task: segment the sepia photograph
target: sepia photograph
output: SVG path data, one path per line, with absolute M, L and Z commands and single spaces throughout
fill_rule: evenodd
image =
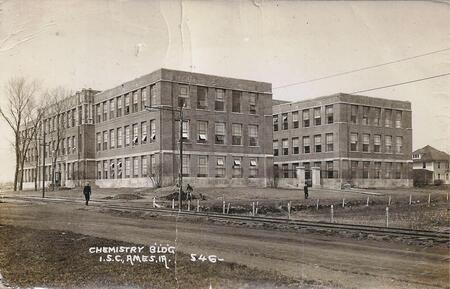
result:
M 0 289 L 276 289 L 415 289 L 450 288 L 450 8 L 449 0 L 409 1 L 139 0 L 0 0 Z

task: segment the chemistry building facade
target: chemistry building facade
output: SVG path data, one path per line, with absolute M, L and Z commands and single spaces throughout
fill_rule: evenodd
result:
M 409 102 L 408 102 L 341 93 L 298 102 L 279 102 L 273 106 L 273 146 L 275 182 L 282 186 L 291 187 L 299 185 L 298 174 L 302 174 L 300 183 L 305 182 L 315 187 L 340 188 L 346 184 L 353 186 L 366 188 L 375 187 L 412 187 L 412 162 L 410 156 L 412 148 L 411 106 Z
M 165 69 L 161 69 L 106 91 L 83 90 L 72 97 L 70 109 L 59 115 L 48 114 L 43 122 L 40 139 L 44 131 L 49 137 L 56 125 L 63 125 L 65 136 L 58 153 L 56 169 L 58 185 L 72 187 L 91 181 L 100 187 L 146 187 L 175 185 L 179 174 L 179 137 L 183 137 L 183 181 L 196 186 L 270 186 L 273 179 L 272 132 L 272 101 L 271 84 L 267 83 Z M 42 183 L 42 161 L 35 151 L 46 147 L 47 157 L 56 151 L 51 140 L 44 146 L 36 145 L 30 150 L 24 173 L 24 187 L 33 187 L 36 175 Z M 50 182 L 51 158 L 46 158 L 46 183 Z M 180 134 L 180 107 L 183 111 L 182 130 Z

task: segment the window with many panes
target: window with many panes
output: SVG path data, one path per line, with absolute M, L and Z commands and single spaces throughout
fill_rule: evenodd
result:
M 232 112 L 235 112 L 240 113 L 241 111 L 241 93 L 242 92 L 233 90 L 232 93 Z
M 252 114 L 256 114 L 257 112 L 257 95 L 254 93 L 250 93 L 249 96 L 249 113 Z
M 156 85 L 151 85 L 150 88 L 150 106 L 156 106 L 157 104 L 157 100 Z
M 283 155 L 288 155 L 289 153 L 289 143 L 288 139 L 282 139 L 282 143 Z
M 180 85 L 179 89 L 178 102 L 178 106 L 179 108 L 183 107 L 187 108 L 190 107 L 189 88 L 187 85 Z
M 208 138 L 208 122 L 206 121 L 197 121 L 197 142 L 200 143 L 206 143 Z
M 310 137 L 308 136 L 304 136 L 303 139 L 303 153 L 310 153 Z
M 249 142 L 249 146 L 258 146 L 258 125 L 248 125 L 248 130 Z
M 185 176 L 189 176 L 190 174 L 190 155 L 183 155 L 182 170 L 182 175 Z
M 321 125 L 321 108 L 319 107 L 315 108 L 314 109 L 314 125 L 316 126 Z
M 380 179 L 381 177 L 381 162 L 374 162 L 374 178 L 376 179 Z
M 198 177 L 207 177 L 208 175 L 208 157 L 206 156 L 201 155 L 199 156 L 198 157 Z
M 249 177 L 252 178 L 256 178 L 258 174 L 258 163 L 256 158 L 250 158 L 249 161 Z
M 219 156 L 217 157 L 216 158 L 216 175 L 214 175 L 218 178 L 222 178 L 225 177 L 226 170 L 225 167 L 225 157 L 223 156 Z
M 125 147 L 129 146 L 130 144 L 130 128 L 129 126 L 125 126 Z
M 363 144 L 362 151 L 365 152 L 369 152 L 370 139 L 370 135 L 368 134 L 363 134 Z
M 283 113 L 282 116 L 282 128 L 283 130 L 287 130 L 288 128 L 288 115 L 287 113 Z
M 130 178 L 131 172 L 131 163 L 130 158 L 125 158 L 125 178 Z
M 109 102 L 110 113 L 109 114 L 110 119 L 113 119 L 115 116 L 115 99 L 111 99 Z
M 101 121 L 101 104 L 97 104 L 96 107 L 96 123 L 100 123 Z
M 133 160 L 133 177 L 135 178 L 139 177 L 139 159 L 138 157 L 134 157 Z
M 225 111 L 225 90 L 221 89 L 216 89 L 215 92 L 215 111 Z
M 330 124 L 334 122 L 334 118 L 333 105 L 329 105 L 325 106 L 326 121 L 328 125 L 329 124 Z
M 402 111 L 397 111 L 399 110 L 395 111 L 395 126 L 396 128 L 400 128 L 402 127 L 401 125 L 402 115 Z
M 385 152 L 388 153 L 392 153 L 392 136 L 385 136 Z
M 278 121 L 279 123 L 278 115 L 273 115 L 273 131 L 278 131 Z
M 373 114 L 374 116 L 373 121 L 373 125 L 377 126 L 381 125 L 380 124 L 381 108 L 372 108 L 373 110 Z
M 292 120 L 293 128 L 298 128 L 299 126 L 299 115 L 298 111 L 294 111 L 293 113 L 292 111 Z
M 215 123 L 215 144 L 225 144 L 225 123 Z
M 232 124 L 232 145 L 242 145 L 242 124 Z
M 141 156 L 141 173 L 142 177 L 147 177 L 148 175 L 148 156 Z
M 143 111 L 148 104 L 147 103 L 147 88 L 145 87 L 146 88 L 142 88 L 140 92 L 141 92 L 141 108 Z
M 133 135 L 132 140 L 132 144 L 134 145 L 138 145 L 139 143 L 139 137 L 138 128 L 138 124 L 133 124 L 132 127 Z
M 97 179 L 101 179 L 102 177 L 102 162 L 98 161 L 97 164 Z
M 322 152 L 321 135 L 316 135 L 314 136 L 315 152 Z
M 98 133 L 96 134 L 97 138 L 97 151 L 101 151 L 102 136 L 101 133 Z
M 310 125 L 310 111 L 307 109 L 302 111 L 303 121 L 303 127 L 309 127 Z
M 273 140 L 273 154 L 274 156 L 278 156 L 279 154 L 279 147 L 278 140 Z
M 351 133 L 350 136 L 350 151 L 357 151 L 358 149 L 358 133 Z
M 351 109 L 350 120 L 351 123 L 356 124 L 357 122 L 357 116 L 358 106 L 356 105 L 351 105 Z
M 125 97 L 125 108 L 124 115 L 128 115 L 130 112 L 130 94 L 126 94 Z
M 402 169 L 402 163 L 396 163 L 395 166 L 395 179 L 401 179 Z
M 390 109 L 386 109 L 384 110 L 385 114 L 385 127 L 391 127 L 392 125 L 392 110 Z
M 118 179 L 122 178 L 123 174 L 123 166 L 122 161 L 121 159 L 117 159 L 117 178 L 120 178 Z
M 182 137 L 183 139 L 188 140 L 190 137 L 190 127 L 189 123 L 190 124 L 189 120 L 185 120 L 187 121 L 183 121 L 182 126 Z
M 363 112 L 362 121 L 362 125 L 368 125 L 369 123 L 369 107 L 367 106 L 363 106 Z
M 374 141 L 373 152 L 377 153 L 381 152 L 381 135 L 374 135 Z
M 116 176 L 115 171 L 115 160 L 111 160 L 109 165 L 110 177 L 111 179 L 115 179 Z
M 156 120 L 150 120 L 150 142 L 152 142 L 156 140 Z
M 358 161 L 351 161 L 351 177 L 353 178 L 357 178 L 358 176 Z
M 292 146 L 293 154 L 299 154 L 299 139 L 298 137 L 294 137 L 293 139 L 292 137 Z
M 387 179 L 391 179 L 392 177 L 392 166 L 393 166 L 392 162 L 387 162 L 386 164 L 385 162 L 385 167 L 386 177 Z
M 139 92 L 135 91 L 132 94 L 132 112 L 134 113 L 138 111 L 138 93 Z
M 147 127 L 147 122 L 141 122 L 141 143 L 143 144 L 147 143 L 148 138 L 147 134 L 148 136 Z
M 332 178 L 336 177 L 334 175 L 334 162 L 332 161 L 326 161 L 326 170 L 327 178 Z
M 116 143 L 115 138 L 115 130 L 113 129 L 111 129 L 109 133 L 110 143 L 110 148 L 113 149 L 114 149 L 116 144 L 114 143 Z
M 117 117 L 120 117 L 122 114 L 122 97 L 118 96 L 120 97 L 117 97 Z
M 368 179 L 369 177 L 369 172 L 370 162 L 366 161 L 365 161 L 363 163 L 363 179 Z
M 198 86 L 197 89 L 197 109 L 206 109 L 207 107 L 207 89 L 206 87 Z

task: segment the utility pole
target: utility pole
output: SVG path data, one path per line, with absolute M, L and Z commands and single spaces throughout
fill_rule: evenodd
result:
M 42 163 L 42 198 L 45 198 L 45 167 L 46 149 L 46 145 L 47 147 L 46 141 L 46 137 L 45 128 L 44 126 L 43 133 L 43 144 L 41 144 L 43 152 Z

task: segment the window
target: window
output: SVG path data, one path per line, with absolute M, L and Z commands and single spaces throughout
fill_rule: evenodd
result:
M 334 178 L 334 162 L 332 161 L 326 161 L 326 170 L 327 178 Z
M 103 179 L 108 179 L 108 171 L 109 173 L 108 161 L 104 160 L 106 161 L 103 161 Z
M 387 179 L 391 179 L 392 177 L 392 162 L 388 162 L 387 164 L 386 162 L 386 177 Z
M 147 177 L 148 175 L 148 167 L 147 158 L 148 160 L 147 156 L 142 156 L 141 159 L 141 176 L 143 177 Z
M 422 167 L 423 168 L 425 169 L 426 167 L 426 162 L 423 162 Z
M 437 162 L 437 168 L 440 169 L 440 162 Z
M 334 122 L 334 118 L 333 105 L 329 105 L 325 107 L 326 118 L 327 124 L 330 124 Z
M 222 89 L 216 89 L 215 104 L 215 111 L 224 111 L 225 109 L 225 91 Z
M 311 172 L 310 163 L 308 162 L 303 162 L 303 166 L 305 167 L 305 179 L 307 180 L 311 180 Z
M 397 136 L 396 139 L 396 152 L 397 154 L 401 154 L 402 153 L 403 141 L 403 137 L 399 136 Z M 438 167 L 439 169 L 439 166 Z
M 217 156 L 219 157 L 216 157 L 216 176 L 217 178 L 221 178 L 225 177 L 225 157 L 221 156 Z
M 232 112 L 235 112 L 240 113 L 241 111 L 241 92 L 239 91 L 234 91 L 233 89 L 232 94 Z
M 107 103 L 106 101 L 102 103 L 103 113 L 103 121 L 106 121 L 107 120 L 107 116 L 108 110 Z
M 396 163 L 395 166 L 395 179 L 401 179 L 402 163 Z
M 131 171 L 131 167 L 130 158 L 125 158 L 125 178 L 130 178 Z
M 115 99 L 111 99 L 109 102 L 110 112 L 110 119 L 113 119 L 115 116 Z
M 365 106 L 363 106 L 363 111 L 362 124 L 364 125 L 368 125 L 369 123 L 369 107 Z
M 215 123 L 215 144 L 225 144 L 225 123 Z
M 370 162 L 366 161 L 365 161 L 363 163 L 363 179 L 368 179 L 369 177 L 369 172 Z
M 139 159 L 138 157 L 134 157 L 133 160 L 133 177 L 135 178 L 139 177 Z
M 392 153 L 392 136 L 385 136 L 385 152 L 388 153 Z
M 369 134 L 363 134 L 363 146 L 362 151 L 365 152 L 369 152 L 370 136 Z
M 122 114 L 122 97 L 118 96 L 120 97 L 117 97 L 117 117 L 120 117 Z
M 103 150 L 107 150 L 108 146 L 107 147 L 108 143 L 108 133 L 107 131 L 103 131 Z
M 130 128 L 129 126 L 125 126 L 125 147 L 129 146 L 130 144 Z
M 150 163 L 151 175 L 153 175 L 153 176 L 157 174 L 158 174 L 158 169 L 160 170 L 162 168 L 158 168 L 156 158 L 156 155 L 152 154 L 154 155 L 150 155 Z
M 117 131 L 117 148 L 121 148 L 123 144 L 123 137 L 122 128 L 118 128 Z
M 151 85 L 150 88 L 150 106 L 154 106 L 157 105 L 157 98 L 156 89 L 156 85 Z
M 282 139 L 282 143 L 283 155 L 288 155 L 289 153 L 289 143 L 288 139 Z
M 351 178 L 357 178 L 358 165 L 358 161 L 351 161 Z
M 309 136 L 304 136 L 303 139 L 303 153 L 310 153 L 310 140 Z
M 130 96 L 131 95 L 127 94 L 125 96 L 125 110 L 124 115 L 128 115 L 130 112 Z
M 315 108 L 314 109 L 314 123 L 316 126 L 321 125 L 321 108 L 319 107 Z
M 381 152 L 381 135 L 374 135 L 374 141 L 373 152 L 377 153 Z
M 233 160 L 233 164 L 232 169 L 233 167 L 233 172 L 232 177 L 235 178 L 240 178 L 242 177 L 242 173 L 241 158 L 239 157 L 234 157 Z
M 122 165 L 123 167 L 121 159 L 117 159 L 117 177 L 118 179 L 122 178 Z
M 402 127 L 401 125 L 402 115 L 402 111 L 395 111 L 395 126 L 396 128 L 400 128 Z
M 62 144 L 62 155 L 65 155 L 66 153 L 66 147 L 65 149 L 66 145 L 66 143 L 63 139 Z
M 71 126 L 74 127 L 75 125 L 75 109 L 73 109 L 71 115 L 71 122 L 72 122 Z
M 357 122 L 357 114 L 358 106 L 356 105 L 351 105 L 351 110 L 350 121 L 351 123 L 356 124 Z
M 288 115 L 287 113 L 283 113 L 282 116 L 282 128 L 283 130 L 287 130 L 288 128 Z
M 273 131 L 278 131 L 278 124 L 279 120 L 278 119 L 278 115 L 273 115 Z
M 182 175 L 185 176 L 189 176 L 190 174 L 190 156 L 188 155 L 183 155 L 182 170 Z
M 147 105 L 147 88 L 142 88 L 141 91 L 141 109 L 144 110 Z
M 289 178 L 289 173 L 288 164 L 282 164 L 283 179 L 284 178 Z
M 190 133 L 189 133 L 190 131 L 189 120 L 185 120 L 187 121 L 183 121 L 182 126 L 182 137 L 184 140 L 188 140 L 190 137 Z
M 392 125 L 392 110 L 390 109 L 385 109 L 385 127 L 391 127 Z
M 294 111 L 293 113 L 292 111 L 292 120 L 293 128 L 298 128 L 299 126 L 299 115 L 298 111 Z
M 241 145 L 242 143 L 242 124 L 232 124 L 232 145 Z
M 134 145 L 138 145 L 139 143 L 138 125 L 139 124 L 133 124 L 132 127 L 133 135 L 132 144 Z
M 334 148 L 333 133 L 327 133 L 326 136 L 326 146 L 327 152 L 331 152 L 335 149 Z
M 148 139 L 147 134 L 148 136 L 147 127 L 147 122 L 141 122 L 141 143 L 144 144 L 147 142 L 147 137 Z
M 373 125 L 378 126 L 380 125 L 380 121 L 381 109 L 379 108 L 372 108 L 374 112 L 373 112 L 374 114 Z
M 350 150 L 353 151 L 357 151 L 358 149 L 358 134 L 356 133 L 351 133 L 350 138 Z
M 138 111 L 138 93 L 139 92 L 135 91 L 132 94 L 132 112 L 134 113 Z
M 278 140 L 273 140 L 273 154 L 274 156 L 278 156 L 279 154 L 279 149 Z
M 98 161 L 97 164 L 97 179 L 101 179 L 102 177 L 102 162 Z
M 249 96 L 249 113 L 252 114 L 256 114 L 257 112 L 257 95 L 254 93 L 250 93 Z
M 182 107 L 189 108 L 190 106 L 190 100 L 189 91 L 189 87 L 185 85 L 181 85 L 183 86 L 180 86 L 180 91 L 178 99 L 178 107 Z
M 101 133 L 97 133 L 96 136 L 97 134 L 97 151 L 101 151 L 101 147 L 102 139 Z
M 205 143 L 207 142 L 208 134 L 208 122 L 206 121 L 198 121 L 197 124 L 197 131 L 198 135 L 197 140 L 198 143 Z
M 303 110 L 302 114 L 303 116 L 303 127 L 309 127 L 310 125 L 310 115 L 309 110 Z
M 293 154 L 299 154 L 299 138 L 297 137 L 293 138 L 292 139 L 292 144 Z
M 315 135 L 314 138 L 315 148 L 315 152 L 322 152 L 321 139 L 321 135 Z
M 150 120 L 150 142 L 154 142 L 152 141 L 156 140 L 156 120 Z
M 109 169 L 110 173 L 110 177 L 111 179 L 115 179 L 115 165 L 114 160 L 111 160 L 110 162 Z
M 258 125 L 248 125 L 249 145 L 250 146 L 258 146 Z
M 249 176 L 250 178 L 254 178 L 257 177 L 258 173 L 258 163 L 256 158 L 251 158 L 249 161 Z
M 198 86 L 197 89 L 197 109 L 206 109 L 207 107 L 207 88 L 205 87 Z
M 374 162 L 374 178 L 376 179 L 380 179 L 381 177 L 381 162 Z
M 198 156 L 198 177 L 207 177 L 208 175 L 208 160 L 207 156 Z
M 100 123 L 101 121 L 101 109 L 100 104 L 97 104 L 96 107 L 96 123 Z M 73 124 L 72 126 L 74 126 Z

